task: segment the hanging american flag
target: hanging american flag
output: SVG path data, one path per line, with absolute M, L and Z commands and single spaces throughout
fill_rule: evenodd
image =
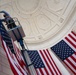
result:
M 1 21 L 0 22 L 0 30 L 1 38 L 0 39 L 2 43 L 3 48 L 7 56 L 9 63 L 14 75 L 28 75 L 28 70 L 27 72 L 26 66 L 23 59 L 20 51 L 16 46 L 12 40 L 11 42 L 11 37 L 10 39 L 9 35 L 3 25 Z M 13 51 L 12 52 L 12 50 L 13 50 Z M 14 55 L 14 53 L 15 53 L 15 54 Z
M 31 51 L 27 51 L 31 60 L 34 65 L 35 68 L 38 75 L 61 75 L 61 73 L 53 60 L 48 49 L 44 50 L 40 50 L 36 51 L 38 50 Z
M 1 21 L 0 22 L 0 33 L 3 39 L 6 43 L 7 45 L 10 49 L 13 54 L 14 52 L 14 51 L 11 39 L 9 35 L 6 30 Z
M 72 31 L 64 38 L 62 39 L 64 40 L 62 40 L 58 43 L 52 47 L 51 48 L 62 61 L 67 65 L 72 72 L 76 75 L 76 34 Z

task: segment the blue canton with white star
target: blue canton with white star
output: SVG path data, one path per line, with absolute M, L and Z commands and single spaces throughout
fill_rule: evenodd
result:
M 11 39 L 4 26 L 3 25 L 1 19 L 0 21 L 0 33 L 2 37 L 2 39 L 6 42 L 7 46 L 11 49 L 9 50 L 13 50 L 13 47 Z
M 64 60 L 70 56 L 75 52 L 64 40 L 61 40 L 61 41 L 52 47 L 51 48 L 61 60 Z
M 40 56 L 39 57 L 39 53 L 36 51 L 27 51 L 32 63 L 33 63 L 34 67 L 37 68 L 44 68 L 45 67 L 43 62 Z

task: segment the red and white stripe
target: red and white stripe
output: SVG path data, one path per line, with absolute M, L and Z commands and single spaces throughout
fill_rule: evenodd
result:
M 5 42 L 5 41 L 2 40 L 2 45 L 6 53 L 9 63 L 14 75 L 27 75 L 27 71 L 23 68 L 19 62 L 21 62 L 23 61 L 20 60 L 18 61 L 17 57 L 15 56 L 7 46 Z M 24 63 L 22 63 L 22 64 L 23 64 Z M 25 66 L 25 65 L 24 64 L 24 66 Z
M 76 51 L 73 55 L 64 60 L 64 62 L 75 75 L 76 75 Z
M 64 40 L 75 52 L 73 55 L 64 60 L 64 63 L 69 67 L 72 72 L 76 75 L 76 34 L 72 31 L 69 35 L 68 33 L 68 37 L 67 35 Z
M 76 53 L 76 35 L 72 30 L 71 33 L 66 36 L 64 40 Z
M 39 74 L 37 75 L 61 75 L 61 74 L 55 63 L 52 58 L 48 49 L 44 50 L 39 50 L 38 52 L 45 66 L 45 68 L 40 68 L 36 69 L 37 73 Z
M 20 51 L 17 46 L 13 43 L 13 42 L 12 40 L 13 46 L 15 50 L 16 56 L 16 57 L 21 67 L 28 72 L 26 66 L 25 62 L 22 56 Z

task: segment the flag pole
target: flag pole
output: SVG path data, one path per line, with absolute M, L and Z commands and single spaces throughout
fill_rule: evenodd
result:
M 20 40 L 17 41 L 20 43 L 20 44 L 22 48 L 21 52 L 22 51 L 23 51 L 22 56 L 23 54 L 27 64 L 27 66 L 29 70 L 31 75 L 37 75 L 36 72 L 36 70 L 35 70 L 33 65 L 31 61 L 27 52 L 28 50 L 25 48 L 22 36 Z M 19 32 L 18 30 L 19 34 L 22 34 Z
M 18 26 L 12 29 L 8 30 L 8 32 L 12 38 L 12 39 L 15 39 L 13 40 L 19 42 L 22 49 L 21 51 L 23 51 L 22 55 L 25 57 L 22 57 L 26 60 L 25 64 L 26 63 L 31 75 L 37 75 L 36 70 L 35 70 L 33 65 L 29 57 L 28 52 L 27 54 L 28 49 L 26 49 L 23 41 L 23 35 L 24 33 L 22 28 L 19 22 L 18 20 L 18 24 L 20 25 L 18 28 Z M 13 38 L 13 37 L 14 37 L 15 38 Z
M 36 70 L 35 70 L 33 65 L 31 61 L 27 52 L 27 50 L 23 49 L 22 51 L 21 49 L 23 57 L 26 63 L 31 75 L 37 75 Z

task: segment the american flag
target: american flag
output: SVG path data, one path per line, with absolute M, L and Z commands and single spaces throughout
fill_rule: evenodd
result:
M 51 48 L 56 54 L 68 67 L 72 72 L 76 75 L 76 35 L 72 30 L 68 35 L 63 38 L 63 40 L 62 40 L 58 43 L 52 47 Z
M 11 69 L 14 75 L 28 75 L 28 71 L 27 70 L 26 65 L 22 57 L 20 50 L 19 50 L 11 39 L 9 35 L 3 25 L 1 21 L 0 22 L 0 30 L 1 38 L 0 39 L 4 50 L 7 56 Z M 14 55 L 14 53 L 15 53 L 15 54 Z
M 43 50 L 37 50 L 31 51 L 27 51 L 30 58 L 35 68 L 38 75 L 61 75 L 61 73 L 55 63 L 54 60 L 53 60 L 51 55 L 50 54 L 49 50 L 47 49 Z
M 0 22 L 0 33 L 3 39 L 6 43 L 7 45 L 10 49 L 13 54 L 14 52 L 14 51 L 11 39 L 9 35 L 6 30 L 1 21 Z

